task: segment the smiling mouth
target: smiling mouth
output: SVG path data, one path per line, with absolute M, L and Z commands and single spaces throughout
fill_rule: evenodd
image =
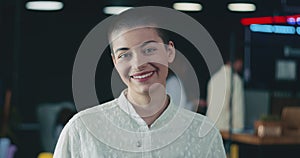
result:
M 141 79 L 145 79 L 153 75 L 154 74 L 153 70 L 152 72 L 144 73 L 140 75 L 134 75 L 130 76 L 131 78 L 141 80 Z

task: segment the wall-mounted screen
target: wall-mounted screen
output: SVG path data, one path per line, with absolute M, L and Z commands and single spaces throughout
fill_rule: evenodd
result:
M 296 74 L 296 69 L 297 63 L 295 61 L 291 60 L 277 60 L 276 63 L 275 75 L 277 80 L 287 80 L 292 81 L 296 80 L 297 72 Z

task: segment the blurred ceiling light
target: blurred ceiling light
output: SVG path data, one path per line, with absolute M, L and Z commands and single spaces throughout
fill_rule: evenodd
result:
M 114 15 L 119 14 L 127 10 L 132 8 L 133 7 L 119 6 L 108 6 L 104 8 L 103 11 L 105 14 L 110 14 Z
M 229 6 L 227 6 L 230 11 L 237 12 L 252 12 L 256 10 L 256 7 L 254 3 L 246 2 L 232 2 L 227 5 Z
M 52 11 L 61 10 L 63 7 L 64 6 L 62 2 L 58 1 L 44 0 L 45 1 L 40 0 L 42 1 L 29 1 L 25 4 L 25 8 L 29 10 L 33 10 L 46 11 Z
M 173 6 L 174 9 L 182 11 L 201 11 L 202 9 L 202 5 L 198 3 L 184 2 L 176 2 L 178 3 L 174 3 Z

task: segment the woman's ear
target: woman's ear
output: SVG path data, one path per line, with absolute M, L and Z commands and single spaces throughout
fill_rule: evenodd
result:
M 175 58 L 176 52 L 174 45 L 175 44 L 171 41 L 169 41 L 167 48 L 168 58 L 168 62 L 171 63 L 173 62 Z

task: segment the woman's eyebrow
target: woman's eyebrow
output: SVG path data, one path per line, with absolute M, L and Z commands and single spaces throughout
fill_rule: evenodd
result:
M 118 51 L 125 51 L 129 50 L 129 48 L 123 47 L 124 48 L 119 48 L 113 53 L 116 54 L 117 54 Z
M 160 43 L 154 40 L 150 40 L 148 41 L 147 41 L 141 44 L 141 47 L 143 47 L 150 43 Z
M 158 41 L 152 40 L 148 40 L 150 41 L 143 42 L 140 47 L 143 47 L 150 43 L 160 43 Z M 130 48 L 124 47 L 120 48 L 119 48 L 114 52 L 115 54 L 119 52 L 117 51 L 125 51 L 130 50 Z

